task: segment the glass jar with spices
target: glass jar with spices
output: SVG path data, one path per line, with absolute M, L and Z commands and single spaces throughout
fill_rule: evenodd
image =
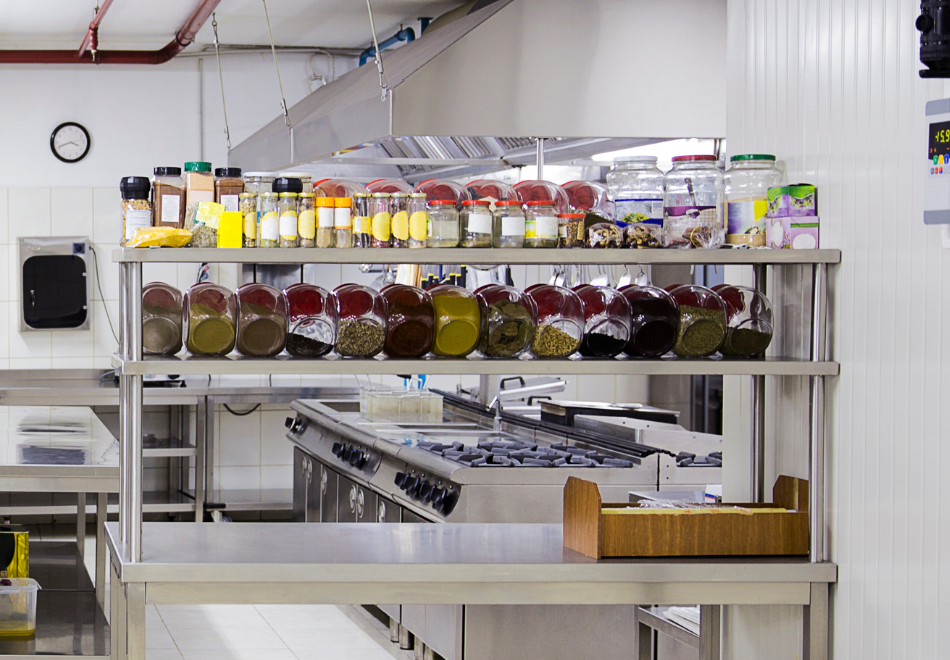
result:
M 254 193 L 244 192 L 239 196 L 240 206 L 240 212 L 243 217 L 243 247 L 248 248 L 252 248 L 257 247 L 258 222 L 257 205 L 258 196 Z
M 214 180 L 215 202 L 223 205 L 228 212 L 239 212 L 239 195 L 244 192 L 244 182 L 241 176 L 241 168 L 227 167 L 225 168 L 216 168 L 214 172 L 215 177 Z
M 329 197 L 321 197 L 316 199 L 317 213 L 316 221 L 317 225 L 316 230 L 316 247 L 321 248 L 327 248 L 334 247 L 334 222 L 335 198 Z
M 725 232 L 722 220 L 723 175 L 717 165 L 715 156 L 710 155 L 674 156 L 672 169 L 666 174 L 664 181 L 664 220 L 662 238 L 664 246 L 679 248 L 719 248 L 724 242 Z
M 371 223 L 372 235 L 372 247 L 379 248 L 388 248 L 391 244 L 391 201 L 389 193 L 374 193 L 371 202 L 370 212 L 372 219 Z
M 584 306 L 578 295 L 569 289 L 547 284 L 538 284 L 528 288 L 525 292 L 534 302 L 538 311 L 538 325 L 531 346 L 531 353 L 538 358 L 567 358 L 578 350 L 584 333 Z
M 181 167 L 155 167 L 153 171 L 152 184 L 152 209 L 153 213 L 152 226 L 157 227 L 184 228 L 185 198 L 184 180 L 181 174 Z
M 726 337 L 720 349 L 723 356 L 736 357 L 753 357 L 763 354 L 768 347 L 773 337 L 772 308 L 768 299 L 756 290 L 747 287 L 728 285 L 718 285 L 712 288 L 722 299 L 726 306 L 727 320 L 728 325 Z
M 537 309 L 532 298 L 514 288 L 497 284 L 490 284 L 482 287 L 475 292 L 480 308 L 482 323 L 479 350 L 487 358 L 517 358 L 529 348 L 534 338 L 537 321 Z
M 673 288 L 669 293 L 678 304 L 679 312 L 679 319 L 676 342 L 672 350 L 679 357 L 707 357 L 719 350 L 725 340 L 728 326 L 725 304 L 720 296 L 710 289 L 696 285 L 684 285 Z
M 143 308 L 142 333 L 143 353 L 154 355 L 174 355 L 182 349 L 182 295 L 179 290 L 165 283 L 154 282 L 144 285 L 142 302 Z
M 775 165 L 775 155 L 759 154 L 743 154 L 730 157 L 731 166 L 723 175 L 726 234 L 726 242 L 730 244 L 747 245 L 754 247 L 764 247 L 766 243 L 766 219 L 768 208 L 768 189 L 782 184 L 783 174 Z
M 235 344 L 237 317 L 237 301 L 234 293 L 223 287 L 209 282 L 194 284 L 184 295 L 184 332 L 187 350 L 194 355 L 211 356 L 223 356 L 231 352 Z
M 428 220 L 426 194 L 424 193 L 415 192 L 410 194 L 408 210 L 409 216 L 409 236 L 408 247 L 413 248 L 423 248 L 427 246 L 428 228 Z
M 299 238 L 299 247 L 315 247 L 315 237 L 318 232 L 316 227 L 317 221 L 317 213 L 314 208 L 315 196 L 313 192 L 304 192 L 299 194 L 298 198 L 297 219 L 297 230 Z
M 386 356 L 392 358 L 421 358 L 431 350 L 435 327 L 433 302 L 429 293 L 413 286 L 397 284 L 384 287 L 381 293 L 387 304 L 387 335 L 383 351 Z
M 194 224 L 199 202 L 214 202 L 214 178 L 211 172 L 211 163 L 203 161 L 185 162 L 185 195 L 186 207 L 184 220 L 186 227 Z
M 370 288 L 356 284 L 345 284 L 336 288 L 333 293 L 339 316 L 339 327 L 336 345 L 337 352 L 343 357 L 370 358 L 378 354 L 384 347 L 387 330 L 387 304 L 381 294 Z
M 287 331 L 287 302 L 282 292 L 268 285 L 260 283 L 251 283 L 240 286 L 236 293 L 238 304 L 238 321 L 236 345 L 238 352 L 245 356 L 260 357 L 271 357 L 281 352 L 285 346 Z
M 372 216 L 370 208 L 372 201 L 372 197 L 370 193 L 357 192 L 353 197 L 355 209 L 355 215 L 353 222 L 354 243 L 356 247 L 365 248 L 372 247 Z
M 472 293 L 461 287 L 445 283 L 429 290 L 432 299 L 434 312 L 434 340 L 431 352 L 436 356 L 450 358 L 465 358 L 478 347 L 481 327 L 481 315 L 478 301 Z
M 667 291 L 650 285 L 629 285 L 619 290 L 631 306 L 631 330 L 630 339 L 623 351 L 627 356 L 641 358 L 658 358 L 671 350 L 677 338 L 677 330 L 679 319 L 679 311 L 678 304 Z
M 485 248 L 492 247 L 493 239 L 493 222 L 489 200 L 480 199 L 478 200 L 462 200 L 461 205 L 460 219 L 462 236 L 460 242 L 462 247 L 479 248 Z
M 120 179 L 121 206 L 122 212 L 122 230 L 121 245 L 125 245 L 130 240 L 135 237 L 137 230 L 150 228 L 152 220 L 152 212 L 149 197 L 151 185 L 148 178 L 131 176 Z
M 284 248 L 292 248 L 298 246 L 298 218 L 297 214 L 298 194 L 293 192 L 283 192 L 279 194 L 279 203 L 278 207 L 279 219 L 279 232 L 280 236 L 279 247 Z
M 525 247 L 532 248 L 556 248 L 558 243 L 558 224 L 557 211 L 552 200 L 534 200 L 526 203 L 526 222 Z
M 429 202 L 428 219 L 427 247 L 437 247 L 450 248 L 459 246 L 459 217 L 455 200 L 435 200 Z
M 336 301 L 329 292 L 315 285 L 304 283 L 298 283 L 286 288 L 284 293 L 288 303 L 288 312 L 289 322 L 286 348 L 289 354 L 296 357 L 314 358 L 326 355 L 333 349 L 336 339 L 338 321 Z
M 558 247 L 563 248 L 570 248 L 585 247 L 586 243 L 585 238 L 585 213 L 572 213 L 558 214 Z
M 497 248 L 523 248 L 525 244 L 526 221 L 524 209 L 520 200 L 503 200 L 495 202 L 495 210 L 493 220 L 493 246 Z
M 398 248 L 405 248 L 409 247 L 409 214 L 408 209 L 410 198 L 409 193 L 401 192 L 395 192 L 391 194 L 391 247 Z
M 336 197 L 333 212 L 334 225 L 333 232 L 333 246 L 339 248 L 352 248 L 354 245 L 354 237 L 352 225 L 352 213 L 353 199 L 350 197 Z
M 620 354 L 629 341 L 630 335 L 630 306 L 625 297 L 614 288 L 584 284 L 574 288 L 584 305 L 585 327 L 582 341 L 579 350 L 580 356 L 596 358 L 612 358 Z
M 259 247 L 264 248 L 276 248 L 279 244 L 279 198 L 278 193 L 270 192 L 262 192 L 259 196 L 259 200 L 258 213 L 260 217 L 259 236 Z

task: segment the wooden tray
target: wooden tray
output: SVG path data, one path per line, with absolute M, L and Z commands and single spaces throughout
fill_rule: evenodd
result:
M 628 503 L 603 503 L 597 484 L 569 476 L 564 490 L 563 527 L 564 546 L 591 557 L 727 556 L 738 555 L 807 555 L 809 550 L 808 481 L 780 475 L 773 488 L 773 504 L 733 504 L 746 509 L 765 509 L 782 508 L 788 511 L 743 513 L 714 511 L 689 513 L 660 511 L 653 513 L 623 513 L 606 511 L 630 508 Z

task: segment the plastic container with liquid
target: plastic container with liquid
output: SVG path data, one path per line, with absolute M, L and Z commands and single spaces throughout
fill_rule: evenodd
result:
M 298 283 L 287 287 L 284 291 L 288 306 L 288 324 L 286 350 L 292 356 L 310 358 L 321 357 L 333 351 L 336 340 L 338 317 L 336 302 L 331 293 L 318 286 L 305 283 Z
M 37 593 L 41 588 L 36 580 L 29 578 L 6 578 L 0 586 L 0 638 L 30 638 L 35 634 L 36 624 Z

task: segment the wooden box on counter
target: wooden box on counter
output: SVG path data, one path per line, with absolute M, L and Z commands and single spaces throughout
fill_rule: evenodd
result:
M 808 481 L 780 475 L 773 486 L 773 504 L 739 504 L 731 505 L 749 509 L 784 508 L 785 512 L 762 512 L 749 514 L 709 512 L 693 513 L 658 512 L 646 514 L 606 513 L 604 509 L 623 509 L 632 506 L 627 503 L 603 503 L 597 484 L 569 476 L 564 490 L 563 527 L 564 546 L 593 558 L 619 557 L 770 555 L 807 555 L 809 550 Z

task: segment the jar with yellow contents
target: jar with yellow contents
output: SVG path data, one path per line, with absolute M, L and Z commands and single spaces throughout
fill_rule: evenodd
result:
M 370 214 L 372 217 L 372 247 L 379 248 L 387 248 L 391 246 L 391 199 L 389 193 L 374 193 L 371 202 Z
M 319 248 L 328 248 L 334 246 L 334 218 L 335 198 L 331 197 L 322 197 L 316 199 L 317 213 L 316 246 Z
M 395 192 L 391 194 L 391 211 L 392 215 L 391 224 L 391 247 L 398 248 L 405 248 L 409 247 L 409 216 L 408 207 L 410 199 L 409 194 L 405 192 Z
M 413 248 L 422 248 L 426 247 L 428 232 L 427 197 L 425 193 L 411 193 L 408 206 L 409 224 L 409 236 L 408 247 Z
M 279 241 L 279 217 L 278 208 L 279 204 L 278 193 L 270 192 L 263 192 L 259 194 L 259 207 L 260 222 L 259 241 L 258 245 L 262 248 L 274 248 L 278 247 Z
M 298 202 L 298 225 L 299 247 L 314 247 L 315 241 L 316 214 L 314 207 L 315 195 L 311 192 L 299 193 Z
M 358 192 L 353 195 L 353 199 L 355 210 L 355 215 L 353 219 L 353 238 L 355 247 L 365 248 L 372 247 L 372 217 L 370 210 L 372 203 L 372 195 L 368 193 Z
M 279 247 L 284 248 L 292 248 L 298 246 L 298 219 L 297 212 L 298 194 L 293 192 L 284 192 L 279 194 L 279 202 L 278 206 L 279 220 Z
M 248 248 L 253 248 L 257 247 L 257 225 L 258 217 L 257 208 L 258 194 L 245 192 L 240 194 L 240 211 L 243 216 L 243 247 Z

